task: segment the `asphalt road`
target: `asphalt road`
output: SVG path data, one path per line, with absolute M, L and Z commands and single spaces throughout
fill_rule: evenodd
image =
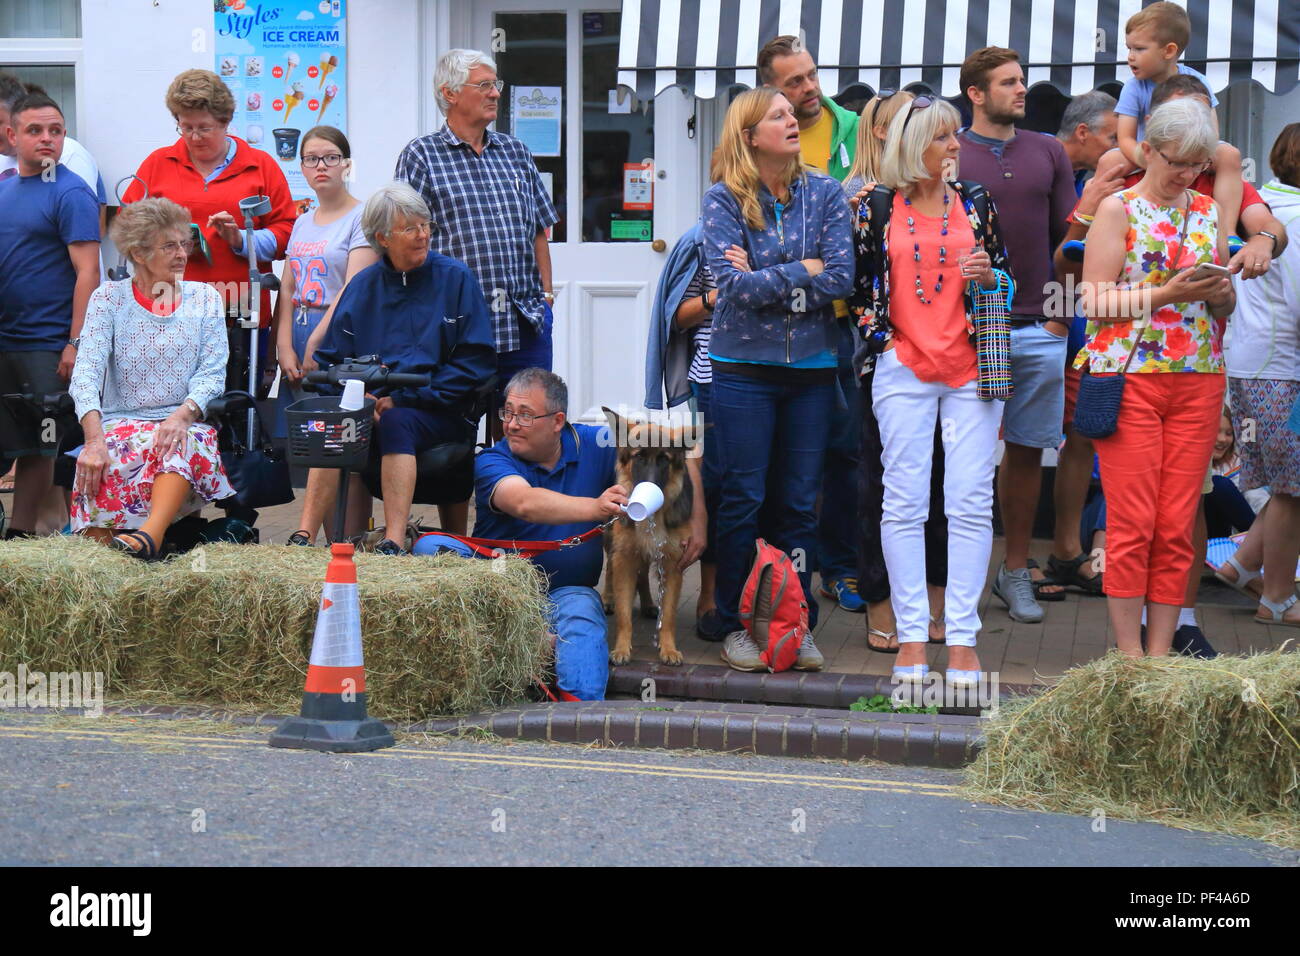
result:
M 268 865 L 721 864 L 1236 866 L 1297 865 L 1300 854 L 1243 839 L 1112 820 L 1098 833 L 1091 819 L 973 804 L 951 795 L 957 773 L 801 760 L 481 741 L 402 738 L 397 748 L 353 757 L 269 749 L 266 730 L 187 721 L 65 718 L 5 712 L 0 721 L 0 865 Z

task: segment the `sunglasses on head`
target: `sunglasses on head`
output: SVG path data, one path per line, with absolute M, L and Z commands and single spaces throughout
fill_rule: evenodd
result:
M 882 104 L 900 91 L 897 89 L 883 89 L 878 91 L 872 109 L 869 126 L 874 129 L 878 112 Z
M 934 99 L 926 95 L 921 95 L 914 98 L 909 106 L 909 110 L 901 132 L 905 133 L 907 126 L 915 112 L 929 107 L 934 104 Z

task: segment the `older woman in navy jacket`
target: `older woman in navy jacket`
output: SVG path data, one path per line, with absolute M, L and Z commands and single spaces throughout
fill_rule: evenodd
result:
M 774 543 L 788 552 L 798 568 L 805 595 L 811 594 L 811 559 L 817 540 L 816 505 L 836 391 L 839 335 L 831 302 L 851 291 L 854 270 L 849 206 L 837 181 L 801 168 L 798 122 L 787 99 L 772 89 L 743 92 L 730 106 L 713 164 L 715 184 L 705 195 L 702 215 L 705 253 L 719 290 L 711 337 L 713 434 L 721 453 L 722 481 L 717 527 L 718 566 L 715 593 L 719 629 L 732 632 L 724 641 L 723 658 L 733 669 L 766 670 L 751 639 L 739 628 L 738 605 L 757 533 L 759 511 L 772 488 L 765 515 L 772 515 Z M 809 636 L 800 648 L 796 669 L 819 670 L 824 662 Z M 816 625 L 816 604 L 810 600 L 810 625 Z
M 476 279 L 465 264 L 429 250 L 430 212 L 422 198 L 407 184 L 393 183 L 378 190 L 366 203 L 361 222 L 364 236 L 383 258 L 356 275 L 339 297 L 329 330 L 314 358 L 323 368 L 352 357 L 375 355 L 393 372 L 431 375 L 429 387 L 397 389 L 377 400 L 373 445 L 380 456 L 385 525 L 390 535 L 375 548 L 378 553 L 400 554 L 416 481 L 416 455 L 438 444 L 463 438 L 466 428 L 462 409 L 496 371 L 496 353 L 486 301 Z M 311 471 L 302 527 L 317 528 L 328 511 L 336 482 L 327 471 Z

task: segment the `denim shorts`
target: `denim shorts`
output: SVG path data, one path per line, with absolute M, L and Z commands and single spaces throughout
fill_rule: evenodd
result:
M 1056 448 L 1061 440 L 1064 408 L 1064 373 L 1067 339 L 1046 330 L 1043 320 L 1013 324 L 1011 334 L 1011 357 L 1014 394 L 1006 404 L 1003 417 L 1003 439 L 1011 443 L 1033 448 Z

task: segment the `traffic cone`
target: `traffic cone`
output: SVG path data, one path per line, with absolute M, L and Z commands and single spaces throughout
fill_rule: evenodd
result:
M 332 558 L 327 569 L 312 647 L 300 716 L 287 718 L 270 738 L 271 747 L 340 752 L 364 752 L 392 746 L 396 743 L 389 730 L 382 722 L 367 716 L 357 580 L 352 544 L 336 543 L 331 546 Z

